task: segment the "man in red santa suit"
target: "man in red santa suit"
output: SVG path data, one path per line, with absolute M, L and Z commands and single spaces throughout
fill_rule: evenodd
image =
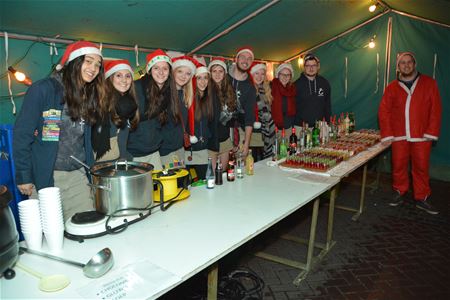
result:
M 441 100 L 436 81 L 430 77 L 419 73 L 416 69 L 416 62 L 414 54 L 410 52 L 403 52 L 398 55 L 397 62 L 398 79 L 390 83 L 386 88 L 380 104 L 378 113 L 382 142 L 386 144 L 392 143 L 392 160 L 393 196 L 390 206 L 397 206 L 403 203 L 409 188 L 409 180 L 408 169 L 410 161 L 413 183 L 413 195 L 417 207 L 431 214 L 438 214 L 438 212 L 429 202 L 431 191 L 429 184 L 429 161 L 432 142 L 438 139 L 441 121 Z

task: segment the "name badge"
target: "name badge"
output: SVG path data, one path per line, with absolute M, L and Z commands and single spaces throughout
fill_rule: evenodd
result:
M 61 110 L 51 109 L 43 112 L 44 124 L 43 123 L 42 134 L 42 141 L 59 141 L 60 132 L 61 114 Z

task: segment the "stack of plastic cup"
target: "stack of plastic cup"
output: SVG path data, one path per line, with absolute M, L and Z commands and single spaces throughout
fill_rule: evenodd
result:
M 42 234 L 43 230 L 41 224 L 41 218 L 40 211 L 39 200 L 35 199 L 30 199 L 18 202 L 20 224 L 21 226 L 21 230 L 27 244 L 28 248 L 39 250 L 42 245 Z
M 58 252 L 62 249 L 63 245 L 64 235 L 64 226 L 62 206 L 61 199 L 60 189 L 56 187 L 48 187 L 38 191 L 42 222 L 42 226 L 45 238 L 47 242 L 48 247 L 51 252 Z

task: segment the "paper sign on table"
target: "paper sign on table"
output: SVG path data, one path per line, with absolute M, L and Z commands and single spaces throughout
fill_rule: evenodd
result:
M 176 283 L 182 279 L 170 272 L 163 269 L 156 265 L 144 260 L 129 265 L 103 278 L 96 280 L 81 288 L 77 291 L 84 299 L 109 299 L 113 300 L 126 299 L 147 299 L 149 294 L 154 295 Z

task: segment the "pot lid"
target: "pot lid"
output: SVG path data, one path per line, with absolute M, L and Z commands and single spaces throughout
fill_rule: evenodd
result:
M 152 171 L 154 167 L 151 164 L 143 162 L 115 161 L 117 162 L 108 162 L 96 165 L 91 169 L 92 174 L 96 176 L 105 177 L 133 176 L 138 175 L 146 174 Z

